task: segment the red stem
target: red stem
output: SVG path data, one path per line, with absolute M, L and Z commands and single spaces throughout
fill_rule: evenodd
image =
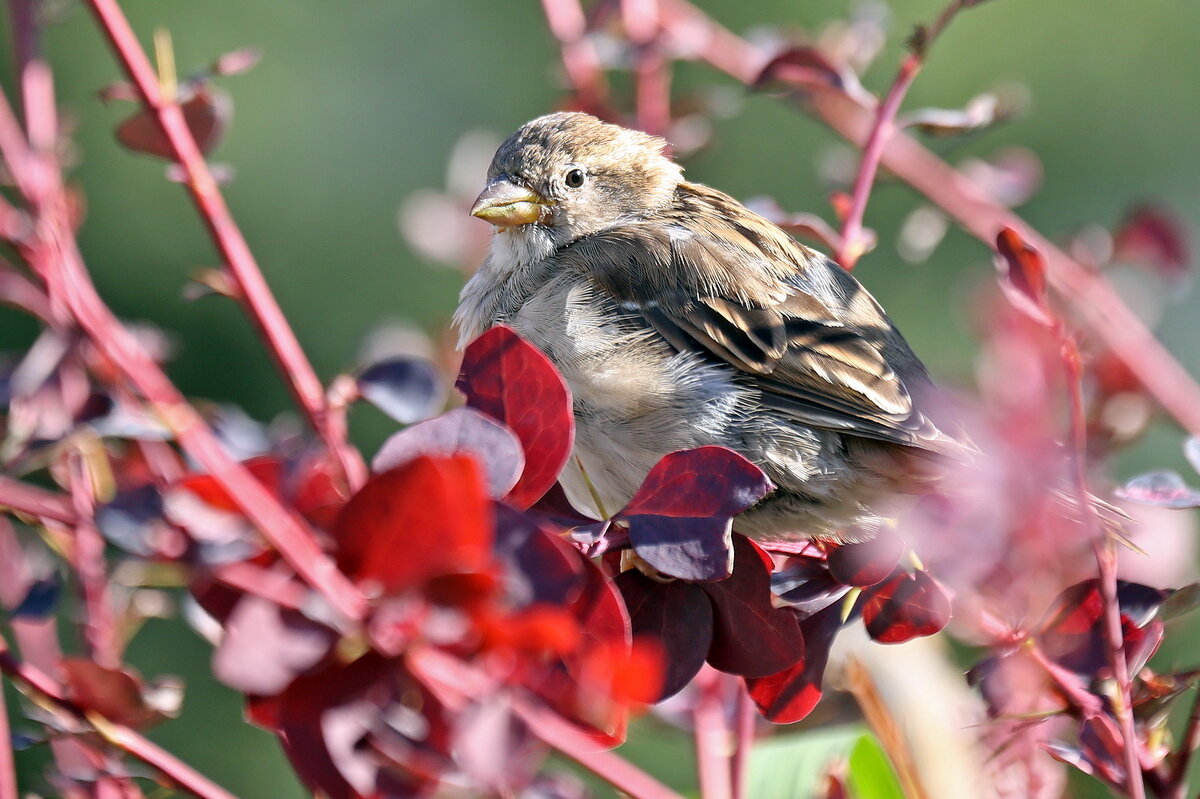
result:
M 733 799 L 745 799 L 749 773 L 750 757 L 754 744 L 758 712 L 743 681 L 737 678 L 734 685 L 737 692 L 735 738 L 735 747 L 732 761 L 731 776 Z
M 154 70 L 116 0 L 87 0 L 148 111 L 152 113 L 186 177 L 185 182 L 218 250 L 238 288 L 238 296 L 266 344 L 309 423 L 338 462 L 351 490 L 365 482 L 366 468 L 359 453 L 346 442 L 344 430 L 330 421 L 324 387 L 313 369 L 269 288 L 240 230 L 234 221 L 177 102 L 163 96 Z
M 220 442 L 136 339 L 102 302 L 89 276 L 69 226 L 69 216 L 58 167 L 51 154 L 33 153 L 23 139 L 5 95 L 0 94 L 0 150 L 19 189 L 29 200 L 34 213 L 36 239 L 22 250 L 32 267 L 57 293 L 55 301 L 62 304 L 102 354 L 117 366 L 175 436 L 176 440 L 227 492 L 238 507 L 309 585 L 325 597 L 337 612 L 352 620 L 363 618 L 365 599 L 321 550 L 313 531 L 266 490 L 246 469 L 227 454 Z M 44 102 L 53 103 L 52 94 Z
M 5 743 L 0 743 L 0 799 L 15 799 L 19 797 L 16 778 L 16 770 L 13 747 Z M 8 719 L 4 683 L 0 680 L 0 742 L 7 742 L 12 741 L 11 730 Z
M 1185 799 L 1188 787 L 1187 773 L 1193 753 L 1200 745 L 1200 689 L 1196 689 L 1187 723 L 1171 765 L 1164 799 Z
M 1125 654 L 1120 610 L 1117 592 L 1117 561 L 1113 542 L 1100 525 L 1091 497 L 1086 467 L 1087 449 L 1087 417 L 1082 394 L 1083 373 L 1081 356 L 1075 339 L 1061 322 L 1055 321 L 1054 331 L 1058 339 L 1067 377 L 1070 423 L 1070 444 L 1073 476 L 1081 512 L 1092 541 L 1097 562 L 1104 609 L 1104 628 L 1109 665 L 1120 695 L 1115 703 L 1115 711 L 1122 735 L 1128 791 L 1131 799 L 1145 799 L 1145 789 L 1139 755 L 1139 745 L 1132 713 L 1132 683 Z
M 841 229 L 840 247 L 835 254 L 835 260 L 847 271 L 852 271 L 858 260 L 866 251 L 867 241 L 863 235 L 862 226 L 865 211 L 873 186 L 885 145 L 894 131 L 896 116 L 907 92 L 923 65 L 923 59 L 916 53 L 910 53 L 905 59 L 884 101 L 879 105 L 874 122 L 865 144 L 859 169 L 855 181 L 850 205 Z
M 1020 237 L 1043 253 L 1051 286 L 1069 303 L 1086 327 L 1134 373 L 1153 397 L 1188 431 L 1200 436 L 1200 387 L 1124 302 L 1103 276 L 1080 264 L 1006 208 L 986 198 L 972 182 L 905 133 L 897 132 L 888 139 L 879 163 L 961 224 L 969 233 L 992 247 L 997 234 L 1006 226 L 1018 231 Z M 686 0 L 659 0 L 663 27 L 682 27 L 704 42 L 700 58 L 748 85 L 753 85 L 770 56 L 711 20 Z M 837 87 L 812 85 L 803 98 L 803 108 L 855 145 L 865 146 L 875 115 L 874 110 Z
M 693 710 L 694 736 L 701 799 L 733 799 L 733 778 L 731 766 L 730 735 L 722 700 L 722 675 L 706 666 L 695 679 L 693 687 L 699 695 Z
M 63 687 L 43 672 L 14 658 L 8 649 L 6 641 L 0 636 L 0 670 L 11 678 L 20 681 L 62 710 L 82 721 L 97 720 L 96 729 L 111 744 L 158 770 L 183 789 L 202 799 L 237 799 L 234 795 L 219 786 L 182 761 L 151 742 L 131 728 L 103 719 L 96 719 L 94 712 L 85 712 L 71 703 Z
M 0 508 L 9 508 L 19 513 L 37 518 L 56 521 L 66 524 L 74 524 L 76 515 L 69 499 L 59 494 L 0 475 Z
M 79 581 L 83 596 L 84 610 L 84 635 L 93 660 L 105 668 L 117 668 L 121 665 L 120 646 L 113 614 L 105 561 L 105 542 L 94 522 L 94 499 L 85 463 L 80 453 L 75 452 L 68 454 L 69 487 L 77 521 L 73 526 L 73 544 L 71 563 Z

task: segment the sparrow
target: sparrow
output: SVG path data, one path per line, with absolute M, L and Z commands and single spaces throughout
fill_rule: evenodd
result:
M 721 191 L 683 179 L 683 168 L 664 154 L 665 140 L 608 123 L 581 112 L 544 115 L 525 124 L 498 148 L 471 214 L 495 226 L 487 258 L 462 290 L 455 318 L 461 347 L 495 324 L 507 324 L 551 358 L 571 391 L 576 428 L 573 456 L 559 481 L 576 506 L 607 515 L 630 501 L 651 467 L 667 453 L 707 445 L 728 447 L 758 465 L 777 488 L 734 520 L 734 530 L 761 540 L 846 539 L 880 518 L 876 503 L 905 489 L 915 470 L 912 457 L 954 452 L 961 446 L 933 422 L 928 410 L 934 390 L 927 371 L 876 300 L 844 269 Z

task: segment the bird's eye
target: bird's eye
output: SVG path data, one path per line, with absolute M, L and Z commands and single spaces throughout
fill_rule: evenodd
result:
M 577 168 L 573 168 L 565 174 L 565 183 L 568 188 L 578 188 L 583 185 L 585 178 L 585 174 L 582 169 Z

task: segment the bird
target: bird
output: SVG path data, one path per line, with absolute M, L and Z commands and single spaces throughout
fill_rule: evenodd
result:
M 559 482 L 575 506 L 606 515 L 631 500 L 648 471 L 667 453 L 709 445 L 727 446 L 756 464 L 776 488 L 733 520 L 733 529 L 759 541 L 854 540 L 879 520 L 887 497 L 910 492 L 917 463 L 956 454 L 963 445 L 934 421 L 937 392 L 924 366 L 879 304 L 849 272 L 720 190 L 685 180 L 664 139 L 577 112 L 558 112 L 534 119 L 521 127 L 497 149 L 471 214 L 495 226 L 486 257 L 463 288 L 454 318 L 461 348 L 496 324 L 507 325 L 549 357 L 570 389 L 576 426 L 574 450 Z

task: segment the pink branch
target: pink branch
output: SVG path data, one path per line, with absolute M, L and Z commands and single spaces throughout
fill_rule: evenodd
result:
M 308 360 L 269 288 L 240 230 L 234 221 L 177 102 L 162 95 L 153 67 L 115 0 L 89 0 L 89 4 L 147 109 L 153 114 L 185 175 L 191 195 L 238 289 L 238 296 L 288 382 L 296 401 L 330 452 L 337 459 L 351 490 L 365 482 L 366 468 L 361 457 L 346 441 L 344 428 L 330 420 L 324 388 Z
M 1188 786 L 1187 773 L 1194 752 L 1200 745 L 1200 688 L 1195 695 L 1184 733 L 1180 737 L 1180 742 L 1170 767 L 1166 791 L 1164 793 L 1164 799 L 1186 799 Z
M 75 524 L 76 516 L 69 499 L 59 494 L 0 475 L 0 508 L 8 508 L 19 513 L 41 519 L 46 519 L 68 524 Z
M 704 667 L 696 679 L 693 686 L 699 696 L 693 711 L 694 734 L 701 799 L 733 799 L 733 780 L 730 755 L 730 735 L 723 706 L 722 675 L 711 668 Z
M 731 777 L 733 793 L 733 799 L 745 799 L 749 773 L 750 757 L 755 741 L 755 732 L 758 716 L 758 712 L 750 696 L 744 681 L 737 679 L 735 686 L 737 693 L 735 739 L 735 748 L 732 760 L 732 772 Z
M 228 455 L 216 437 L 131 333 L 121 324 L 101 300 L 89 276 L 68 223 L 69 216 L 58 167 L 51 153 L 34 153 L 23 139 L 6 98 L 0 93 L 0 151 L 16 183 L 34 210 L 36 239 L 22 248 L 23 255 L 56 293 L 55 300 L 63 305 L 99 350 L 117 366 L 183 446 L 229 494 L 238 507 L 308 584 L 323 595 L 336 611 L 349 619 L 360 619 L 365 609 L 365 599 L 321 550 L 314 532 Z M 53 95 L 47 91 L 41 102 L 53 104 Z
M 93 725 L 103 738 L 118 748 L 158 770 L 176 784 L 201 799 L 237 799 L 234 795 L 219 786 L 173 755 L 154 744 L 131 728 L 95 716 L 94 712 L 76 707 L 69 699 L 64 688 L 43 672 L 14 658 L 8 649 L 6 641 L 0 636 L 0 671 L 31 688 L 58 708 L 85 722 L 93 720 L 100 722 Z
M 83 623 L 84 635 L 94 661 L 107 668 L 117 668 L 121 665 L 120 648 L 105 566 L 105 542 L 94 522 L 94 498 L 86 466 L 80 453 L 74 452 L 68 455 L 69 487 L 76 518 L 73 530 L 72 566 L 78 578 L 82 592 L 85 613 Z
M 1103 276 L 1080 264 L 1014 214 L 985 197 L 973 183 L 909 136 L 899 132 L 888 139 L 879 163 L 935 204 L 990 247 L 999 231 L 1008 226 L 1044 254 L 1051 286 L 1070 303 L 1084 324 L 1132 371 L 1169 414 L 1191 433 L 1200 435 L 1200 387 L 1124 302 Z M 711 20 L 686 0 L 660 0 L 663 27 L 678 26 L 703 43 L 701 59 L 750 86 L 755 82 L 770 56 Z M 875 113 L 859 100 L 834 87 L 813 84 L 804 95 L 802 107 L 854 144 L 863 147 L 869 137 Z

